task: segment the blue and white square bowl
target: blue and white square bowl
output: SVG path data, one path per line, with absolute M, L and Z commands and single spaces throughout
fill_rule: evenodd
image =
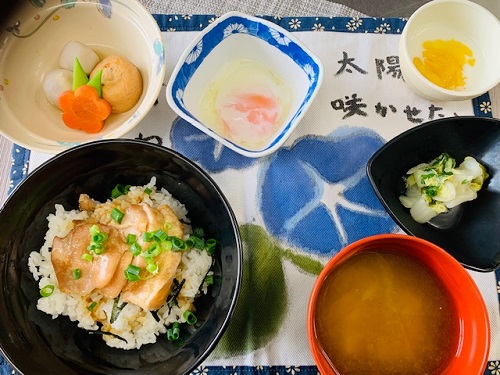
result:
M 272 153 L 282 145 L 301 120 L 320 88 L 324 74 L 322 62 L 290 33 L 278 26 L 268 21 L 237 12 L 229 12 L 217 19 L 200 33 L 190 44 L 182 54 L 168 82 L 166 93 L 168 103 L 177 114 L 200 130 L 214 138 L 229 148 L 247 157 L 260 157 Z M 220 132 L 214 131 L 200 120 L 199 111 L 200 102 L 204 92 L 225 63 L 238 59 L 255 61 L 275 73 L 290 87 L 292 94 L 290 110 L 272 138 L 256 149 L 247 147 L 227 138 Z

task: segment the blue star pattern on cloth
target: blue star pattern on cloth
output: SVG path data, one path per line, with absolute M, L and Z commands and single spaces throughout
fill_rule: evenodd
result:
M 337 252 L 348 243 L 373 234 L 395 231 L 396 225 L 384 210 L 372 190 L 365 172 L 366 163 L 372 154 L 383 145 L 384 141 L 374 132 L 368 129 L 343 127 L 326 137 L 306 136 L 296 141 L 291 147 L 279 149 L 269 160 L 268 165 L 263 168 L 260 179 L 260 198 L 259 207 L 268 230 L 276 237 L 306 251 L 322 255 L 331 255 Z

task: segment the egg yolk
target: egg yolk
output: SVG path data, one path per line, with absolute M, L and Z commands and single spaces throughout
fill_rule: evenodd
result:
M 419 56 L 413 59 L 414 64 L 421 74 L 433 83 L 443 88 L 451 90 L 457 90 L 465 87 L 466 79 L 463 72 L 465 64 L 471 65 L 471 67 L 475 65 L 475 59 L 470 48 L 458 41 L 452 39 L 450 40 L 441 40 L 425 41 L 423 44 L 422 60 Z
M 218 110 L 220 118 L 223 123 L 228 135 L 231 135 L 234 140 L 244 141 L 257 142 L 261 139 L 265 139 L 268 135 L 272 134 L 281 115 L 282 109 L 277 99 L 272 92 L 264 93 L 257 93 L 237 92 L 224 98 L 223 102 L 219 104 Z
M 286 117 L 289 113 L 293 95 L 290 87 L 273 71 L 259 62 L 245 59 L 236 59 L 230 61 L 223 66 L 203 92 L 196 114 L 205 125 L 224 137 L 237 144 L 248 149 L 257 150 L 263 147 L 274 135 L 284 123 Z
M 249 122 L 255 124 L 259 124 L 265 122 L 275 123 L 277 120 L 277 113 L 274 109 L 278 106 L 278 104 L 275 98 L 265 96 L 257 94 L 248 94 L 240 96 L 239 101 L 234 104 L 234 108 L 239 112 L 248 114 L 245 116 Z

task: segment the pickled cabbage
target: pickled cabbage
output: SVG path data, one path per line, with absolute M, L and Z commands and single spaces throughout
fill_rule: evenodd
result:
M 464 202 L 474 200 L 477 196 L 477 192 L 482 188 L 484 181 L 488 178 L 488 174 L 484 166 L 477 162 L 473 157 L 467 156 L 457 168 L 455 159 L 446 153 L 442 154 L 428 163 L 422 163 L 410 169 L 404 177 L 406 189 L 405 194 L 398 198 L 404 207 L 409 208 L 412 218 L 419 223 L 425 223 L 441 213 L 445 213 L 450 209 Z

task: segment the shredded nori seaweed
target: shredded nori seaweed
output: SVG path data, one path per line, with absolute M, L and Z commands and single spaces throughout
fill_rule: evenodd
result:
M 169 313 L 170 313 L 173 306 L 178 306 L 177 299 L 178 296 L 186 280 L 184 279 L 179 283 L 177 279 L 173 279 L 173 285 L 168 298 L 167 299 L 167 305 L 169 309 Z
M 113 306 L 110 319 L 110 323 L 113 324 L 117 319 L 120 313 L 127 304 L 126 302 L 121 304 L 121 305 L 118 304 L 120 297 L 121 296 L 119 296 L 114 299 Z
M 89 334 L 98 335 L 109 335 L 113 337 L 123 341 L 128 344 L 128 341 L 124 338 L 116 334 L 109 332 L 99 330 L 97 331 L 89 331 Z

